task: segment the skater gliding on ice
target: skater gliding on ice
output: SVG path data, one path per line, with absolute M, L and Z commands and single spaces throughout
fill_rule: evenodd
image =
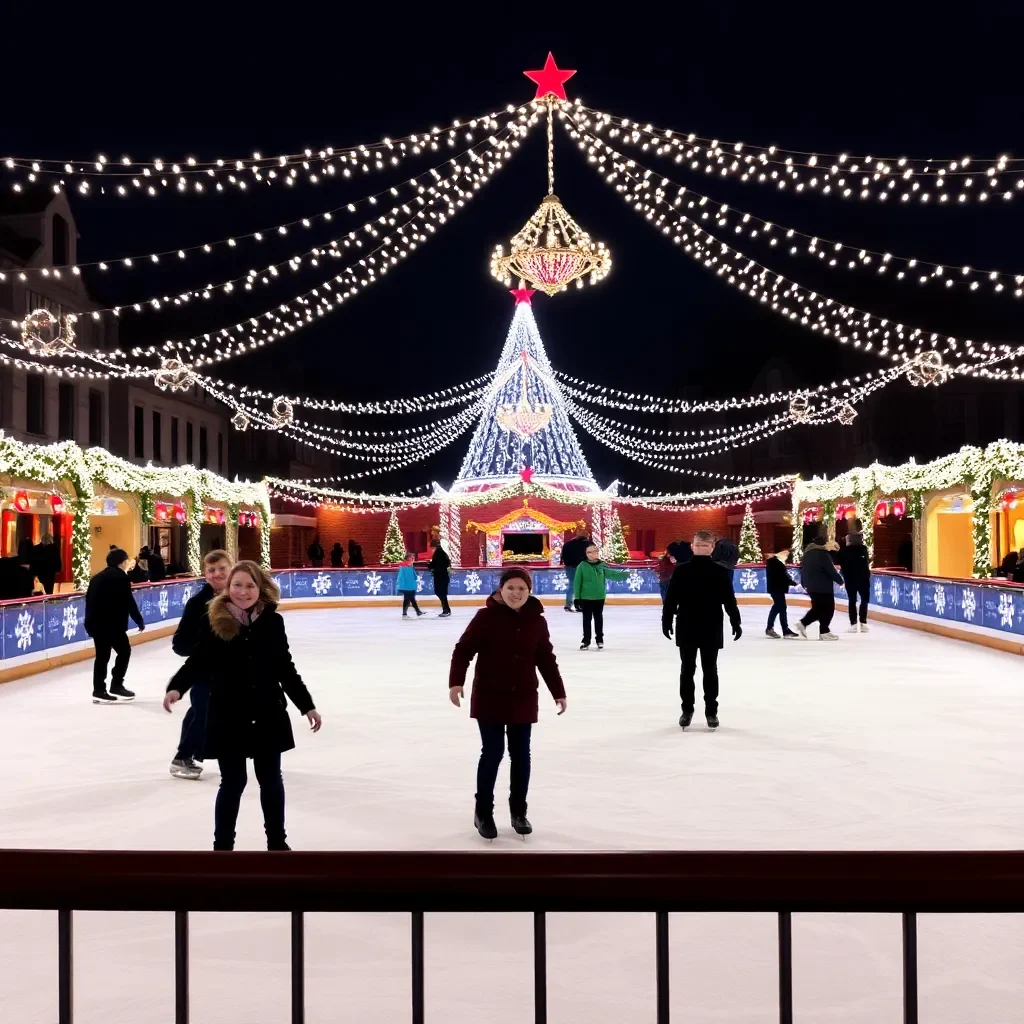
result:
M 439 599 L 442 607 L 439 617 L 450 617 L 451 613 L 448 601 L 448 596 L 451 560 L 439 541 L 434 544 L 434 550 L 428 567 L 432 574 L 435 594 Z
M 679 565 L 674 572 L 663 607 L 662 626 L 665 637 L 671 639 L 675 620 L 675 636 L 681 659 L 680 692 L 682 711 L 678 724 L 685 729 L 691 724 L 695 706 L 695 676 L 698 651 L 702 668 L 706 721 L 710 729 L 719 727 L 718 710 L 719 680 L 717 666 L 718 652 L 724 645 L 722 610 L 729 616 L 734 640 L 739 640 L 742 634 L 740 616 L 731 580 L 732 570 L 711 560 L 715 545 L 712 533 L 701 531 L 693 535 L 691 560 Z
M 773 639 L 782 638 L 797 638 L 799 634 L 789 628 L 786 596 L 790 587 L 796 586 L 796 582 L 789 574 L 787 565 L 789 550 L 783 549 L 769 557 L 766 563 L 766 585 L 773 602 L 767 621 L 766 636 Z M 782 629 L 782 634 L 778 633 L 773 629 L 777 617 Z
M 591 642 L 592 627 L 598 651 L 604 648 L 603 612 L 607 594 L 606 579 L 623 580 L 628 579 L 628 572 L 613 569 L 600 558 L 599 548 L 593 543 L 586 548 L 586 559 L 575 569 L 574 590 L 575 607 L 583 613 L 583 635 L 580 650 L 588 650 Z
M 209 630 L 170 683 L 162 705 L 168 711 L 196 682 L 209 680 L 211 689 L 208 709 L 205 754 L 218 759 L 221 781 L 216 800 L 214 850 L 233 851 L 240 800 L 247 783 L 246 761 L 251 758 L 260 789 L 268 851 L 288 851 L 285 829 L 285 795 L 280 755 L 296 746 L 287 709 L 287 697 L 309 721 L 312 732 L 318 732 L 323 722 L 292 660 L 282 618 L 276 609 L 281 595 L 273 580 L 253 561 L 240 561 L 232 568 L 224 591 L 211 601 L 208 611 Z
M 852 524 L 852 528 L 847 534 L 845 542 L 839 553 L 839 563 L 849 602 L 850 632 L 868 632 L 867 616 L 870 593 L 870 566 L 867 549 L 864 543 L 862 521 L 856 518 Z M 857 600 L 859 594 L 860 599 L 859 622 L 858 621 Z
M 416 600 L 416 595 L 418 587 L 418 579 L 414 564 L 414 555 L 410 552 L 406 552 L 406 560 L 401 566 L 398 572 L 396 582 L 396 588 L 403 597 L 402 617 L 407 619 L 409 606 L 413 608 L 418 618 L 425 614 L 419 607 Z
M 449 699 L 458 708 L 464 693 L 464 682 L 471 661 L 477 656 L 469 712 L 477 721 L 483 744 L 477 772 L 474 824 L 482 838 L 493 839 L 498 835 L 494 819 L 494 786 L 504 751 L 507 732 L 511 779 L 509 807 L 512 827 L 521 837 L 533 832 L 526 815 L 530 772 L 530 745 L 532 725 L 538 721 L 538 669 L 557 706 L 559 716 L 566 711 L 566 696 L 540 600 L 531 595 L 532 578 L 524 568 L 513 567 L 502 574 L 499 589 L 489 597 L 484 608 L 478 611 L 454 648 L 449 675 Z
M 131 655 L 131 647 L 127 634 L 127 623 L 129 616 L 137 625 L 141 633 L 146 627 L 132 592 L 131 585 L 127 574 L 130 562 L 127 552 L 116 547 L 109 550 L 106 559 L 107 567 L 91 579 L 86 593 L 84 628 L 94 642 L 96 651 L 93 676 L 93 703 L 100 704 L 134 700 L 135 693 L 125 688 L 124 682 Z M 112 651 L 116 654 L 109 693 L 106 684 L 107 668 Z
M 843 580 L 834 565 L 831 552 L 839 549 L 837 544 L 820 534 L 815 541 L 806 545 L 801 566 L 801 581 L 811 600 L 811 609 L 797 622 L 796 627 L 801 636 L 806 637 L 806 627 L 815 621 L 819 622 L 819 640 L 835 641 L 839 638 L 829 629 L 835 612 L 834 584 L 843 585 Z
M 564 569 L 567 580 L 565 599 L 565 611 L 572 612 L 576 610 L 575 605 L 574 580 L 578 567 L 586 558 L 586 552 L 591 543 L 586 533 L 581 531 L 578 536 L 564 544 L 561 553 L 561 563 Z

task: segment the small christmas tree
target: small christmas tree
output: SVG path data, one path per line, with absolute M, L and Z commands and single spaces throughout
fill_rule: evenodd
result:
M 389 521 L 380 560 L 382 564 L 391 564 L 405 561 L 406 550 L 403 536 L 400 529 L 396 512 L 392 509 Z
M 739 543 L 739 557 L 741 562 L 762 562 L 762 553 L 751 504 L 747 503 L 743 519 Z
M 608 561 L 615 563 L 622 563 L 628 561 L 630 554 L 628 545 L 625 539 L 623 527 L 621 523 L 618 511 L 613 510 L 611 537 L 608 546 Z

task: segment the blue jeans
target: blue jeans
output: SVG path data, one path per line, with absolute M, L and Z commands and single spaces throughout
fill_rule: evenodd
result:
M 778 617 L 784 634 L 790 632 L 788 624 L 786 595 L 785 592 L 778 592 L 770 595 L 774 601 L 768 617 L 767 629 L 771 630 L 773 627 L 777 616 Z
M 230 757 L 218 759 L 221 781 L 215 804 L 215 827 L 214 848 L 222 850 L 234 849 L 235 829 L 241 798 L 247 783 L 246 757 Z M 285 843 L 285 794 L 281 769 L 281 754 L 276 752 L 254 756 L 253 761 L 255 774 L 260 787 L 260 798 L 263 811 L 268 847 L 273 848 Z
M 495 784 L 499 767 L 505 751 L 505 736 L 507 731 L 510 762 L 510 809 L 513 814 L 525 814 L 531 768 L 530 751 L 531 724 L 514 724 L 488 723 L 478 720 L 482 746 L 477 775 L 476 805 L 478 810 L 489 813 L 493 810 Z
M 202 761 L 205 743 L 207 713 L 210 693 L 210 683 L 201 682 L 193 685 L 189 690 L 191 705 L 183 720 L 180 739 L 176 759 L 185 760 L 191 758 Z
M 665 602 L 670 582 L 668 579 L 663 581 L 659 581 L 659 588 L 662 604 L 666 603 Z
M 577 567 L 571 566 L 563 566 L 564 570 L 568 580 L 565 598 L 565 607 L 571 609 L 574 607 L 574 578 Z

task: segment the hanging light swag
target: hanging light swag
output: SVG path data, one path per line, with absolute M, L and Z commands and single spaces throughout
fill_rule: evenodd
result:
M 523 437 L 531 437 L 545 428 L 551 420 L 553 413 L 553 406 L 548 403 L 529 403 L 527 392 L 527 380 L 529 372 L 529 356 L 525 350 L 522 354 L 522 371 L 520 400 L 516 405 L 508 404 L 499 405 L 496 412 L 496 418 L 500 428 Z

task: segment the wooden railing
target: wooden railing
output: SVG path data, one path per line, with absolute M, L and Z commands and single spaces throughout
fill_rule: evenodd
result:
M 291 1023 L 305 1022 L 304 917 L 305 912 L 407 912 L 411 914 L 411 1021 L 424 1023 L 424 914 L 432 912 L 533 912 L 535 1022 L 547 1022 L 546 914 L 552 912 L 651 912 L 655 915 L 657 1023 L 669 1023 L 669 933 L 671 912 L 769 912 L 778 915 L 779 1021 L 793 1024 L 791 914 L 847 911 L 902 915 L 904 1024 L 917 1024 L 917 915 L 923 913 L 1024 913 L 1024 852 L 794 852 L 510 853 L 486 850 L 474 853 L 193 853 L 0 851 L 0 908 L 57 911 L 59 1024 L 73 1024 L 73 911 L 169 911 L 175 914 L 175 1024 L 189 1024 L 189 912 L 289 912 L 291 916 Z

